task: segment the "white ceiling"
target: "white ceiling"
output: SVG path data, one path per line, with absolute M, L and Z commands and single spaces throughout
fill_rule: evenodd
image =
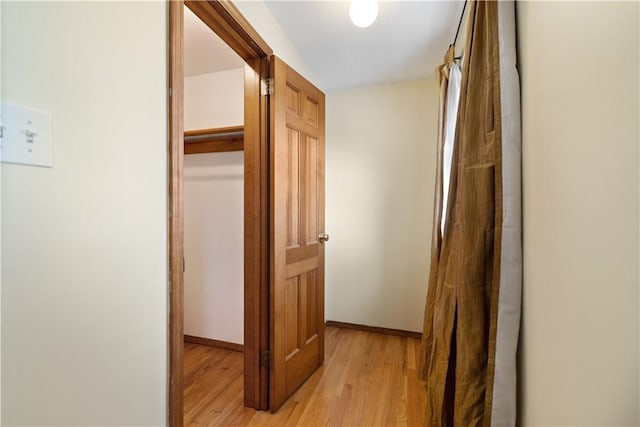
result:
M 349 18 L 349 1 L 323 1 L 315 0 L 293 1 L 266 0 L 265 4 L 313 71 L 318 81 L 314 82 L 325 91 L 329 91 L 406 81 L 435 78 L 434 70 L 442 61 L 447 47 L 453 40 L 463 6 L 463 0 L 437 1 L 381 1 L 378 18 L 371 27 L 361 29 L 352 24 Z M 204 23 L 185 7 L 185 75 L 190 76 L 242 67 L 244 61 L 213 33 Z
M 186 77 L 202 74 L 209 73 L 243 67 L 245 62 L 190 10 L 185 6 L 184 19 L 184 69 Z
M 316 75 L 320 87 L 327 91 L 414 80 L 434 78 L 434 69 L 442 62 L 446 49 L 453 40 L 463 6 L 463 1 L 381 1 L 378 18 L 371 27 L 361 29 L 352 24 L 349 17 L 349 1 L 284 1 L 270 0 L 265 2 L 267 6 Z

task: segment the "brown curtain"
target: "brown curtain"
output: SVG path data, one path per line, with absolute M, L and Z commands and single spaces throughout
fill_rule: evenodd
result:
M 429 281 L 429 288 L 427 299 L 421 349 L 421 354 L 419 362 L 419 375 L 421 379 L 427 380 L 431 350 L 433 342 L 433 330 L 430 326 L 433 322 L 435 295 L 434 288 L 431 284 L 436 283 L 438 270 L 436 267 L 439 261 L 442 238 L 441 227 L 443 203 L 443 172 L 445 136 L 445 129 L 447 122 L 446 111 L 449 80 L 449 73 L 455 57 L 455 48 L 451 44 L 444 58 L 444 63 L 435 70 L 439 85 L 439 112 L 437 144 L 437 164 L 432 234 Z
M 420 374 L 427 387 L 427 425 L 490 426 L 491 422 L 501 264 L 503 209 L 502 164 L 502 138 L 498 9 L 498 1 L 470 1 L 460 97 L 454 145 L 444 233 L 440 237 L 440 218 L 442 207 L 442 129 L 439 129 L 439 156 L 428 294 L 425 315 Z M 450 48 L 445 64 L 437 70 L 441 86 L 440 120 L 445 120 L 443 107 L 446 103 L 447 64 L 452 53 Z

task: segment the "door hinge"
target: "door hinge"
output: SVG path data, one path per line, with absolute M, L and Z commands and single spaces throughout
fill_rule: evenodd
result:
M 271 369 L 273 368 L 273 357 L 270 351 L 263 351 L 261 354 L 261 366 Z
M 260 86 L 261 90 L 261 95 L 263 96 L 272 95 L 274 92 L 274 82 L 273 78 L 269 78 L 267 79 L 262 79 L 261 82 Z

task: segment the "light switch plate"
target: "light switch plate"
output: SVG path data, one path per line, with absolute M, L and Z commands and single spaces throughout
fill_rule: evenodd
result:
M 3 163 L 8 163 L 47 167 L 53 167 L 53 162 L 51 124 L 51 113 L 27 107 L 2 102 L 0 113 L 0 125 L 2 129 L 0 141 L 0 158 Z

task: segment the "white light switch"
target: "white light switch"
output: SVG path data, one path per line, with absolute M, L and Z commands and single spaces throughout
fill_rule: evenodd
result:
M 51 113 L 21 106 L 6 103 L 2 103 L 0 113 L 0 158 L 3 163 L 9 163 L 48 167 L 53 167 L 51 124 Z

